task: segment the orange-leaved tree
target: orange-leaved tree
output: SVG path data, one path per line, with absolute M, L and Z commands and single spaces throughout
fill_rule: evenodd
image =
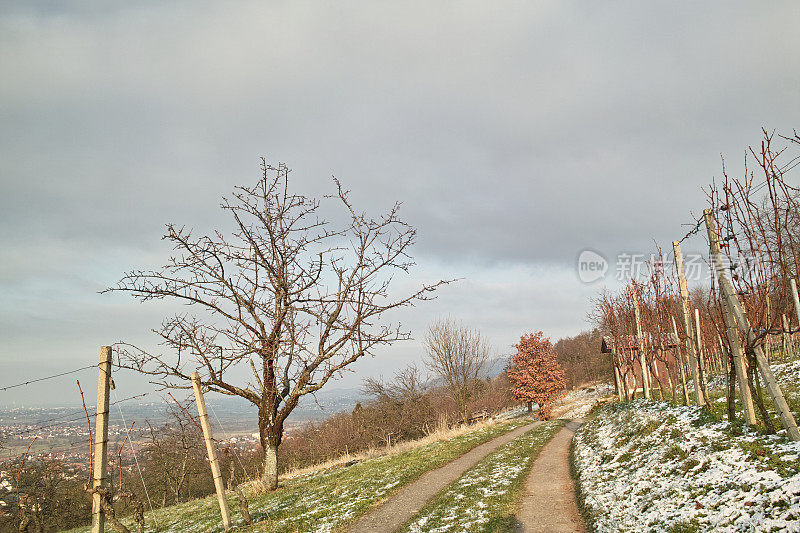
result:
M 550 418 L 553 402 L 565 386 L 565 377 L 563 369 L 558 362 L 550 339 L 543 336 L 543 332 L 540 331 L 534 334 L 523 335 L 516 346 L 517 352 L 513 357 L 511 366 L 507 370 L 508 377 L 515 387 L 513 392 L 516 399 L 527 402 L 529 412 L 533 403 L 537 403 L 539 407 L 539 419 L 546 420 Z

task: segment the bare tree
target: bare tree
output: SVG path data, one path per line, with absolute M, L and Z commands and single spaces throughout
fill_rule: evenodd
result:
M 257 407 L 260 437 L 265 453 L 263 479 L 271 490 L 277 487 L 277 449 L 282 440 L 284 423 L 302 396 L 316 392 L 352 362 L 384 345 L 409 338 L 409 333 L 383 319 L 384 312 L 431 298 L 431 293 L 446 281 L 423 285 L 418 290 L 399 296 L 388 293 L 393 274 L 408 272 L 413 263 L 408 253 L 417 232 L 398 218 L 399 203 L 377 220 L 353 209 L 348 194 L 334 177 L 337 192 L 323 201 L 341 209 L 347 222 L 337 226 L 319 217 L 322 201 L 288 192 L 289 169 L 283 163 L 274 168 L 262 160 L 262 177 L 254 187 L 237 187 L 231 200 L 223 199 L 221 207 L 232 216 L 236 228 L 228 236 L 219 231 L 199 238 L 183 227 L 169 224 L 164 238 L 174 245 L 174 255 L 161 270 L 129 271 L 111 291 L 125 291 L 142 301 L 170 298 L 187 304 L 190 311 L 167 318 L 156 331 L 171 355 L 156 354 L 121 344 L 120 365 L 153 376 L 153 382 L 169 388 L 189 388 L 189 373 L 199 368 L 205 389 L 247 399 Z M 252 371 L 248 381 L 232 371 L 243 364 Z
M 148 421 L 148 439 L 142 450 L 142 460 L 147 476 L 153 481 L 151 490 L 154 498 L 158 499 L 159 494 L 162 506 L 172 503 L 178 503 L 191 497 L 193 485 L 197 485 L 198 481 L 210 491 L 214 491 L 205 459 L 202 431 L 185 415 L 170 405 L 169 411 L 171 420 L 162 427 L 154 429 Z
M 485 373 L 491 351 L 488 341 L 482 337 L 478 330 L 472 330 L 449 319 L 443 319 L 430 324 L 425 339 L 427 356 L 426 364 L 431 371 L 445 382 L 464 422 L 468 420 L 469 414 L 467 410 L 468 403 L 475 390 L 477 382 Z
M 430 387 L 418 367 L 413 363 L 408 366 L 396 372 L 392 381 L 386 382 L 381 378 L 369 377 L 363 380 L 362 391 L 366 394 L 379 400 L 383 399 L 393 401 L 416 401 L 426 393 Z

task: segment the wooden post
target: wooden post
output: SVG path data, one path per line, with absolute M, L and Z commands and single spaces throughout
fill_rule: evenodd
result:
M 782 358 L 782 362 L 786 361 L 791 352 L 791 345 L 789 341 L 789 328 L 788 321 L 784 313 L 782 316 L 782 345 L 783 349 Z
M 621 376 L 619 370 L 615 363 L 614 367 L 615 377 L 615 381 L 617 388 L 617 392 L 618 400 L 621 401 L 623 400 L 623 386 Z
M 649 371 L 645 356 L 644 343 L 643 341 L 640 320 L 640 312 L 637 292 L 633 290 L 634 309 L 636 328 L 636 333 L 639 356 L 639 360 L 641 368 L 644 398 L 648 399 L 652 396 L 650 394 Z
M 630 400 L 636 400 L 637 382 L 635 374 L 635 369 L 634 360 L 635 358 L 634 353 L 634 349 L 631 345 L 630 350 L 630 357 L 628 358 L 631 374 L 631 378 L 627 380 L 628 387 L 631 391 Z M 631 379 L 633 382 L 632 388 L 630 383 Z M 624 347 L 623 350 L 624 353 Z
M 190 377 L 192 382 L 202 429 L 204 436 L 207 452 L 220 508 L 223 524 L 226 530 L 231 527 L 230 515 L 225 493 L 224 482 L 220 470 L 212 438 L 211 430 L 203 394 L 201 389 L 200 378 L 198 372 L 192 372 Z
M 619 401 L 623 401 L 623 386 L 621 377 L 617 363 L 618 360 L 616 352 L 615 342 L 612 338 L 611 357 L 611 361 L 613 372 L 614 382 L 617 396 Z
M 683 342 L 687 352 L 694 388 L 695 401 L 697 405 L 702 405 L 703 402 L 701 394 L 697 359 L 695 354 L 689 307 L 688 296 L 688 290 L 684 270 L 682 253 L 679 241 L 673 241 L 674 259 L 678 277 L 681 302 L 682 318 L 685 334 L 683 338 Z
M 700 318 L 699 309 L 695 308 L 695 314 L 694 312 L 695 322 L 696 350 L 698 362 L 698 368 L 699 380 L 701 387 L 703 399 L 703 403 L 711 408 L 711 406 L 706 387 L 706 370 L 704 364 L 704 358 L 703 356 L 704 348 L 701 335 Z
M 794 278 L 790 278 L 790 284 L 791 290 L 798 322 L 798 328 L 800 328 L 800 299 L 798 296 L 798 291 L 796 282 Z M 790 339 L 792 338 L 790 335 Z
M 682 386 L 684 405 L 689 405 L 690 402 L 686 379 L 683 356 L 680 347 L 680 340 L 678 333 L 675 319 L 671 316 L 673 331 L 676 341 L 676 346 L 677 360 L 680 371 L 680 378 Z
M 109 398 L 111 378 L 112 350 L 111 346 L 102 346 L 100 355 L 96 411 L 93 474 L 92 513 L 92 533 L 103 533 L 105 523 L 105 514 L 102 508 L 102 496 L 100 492 L 105 488 L 105 477 L 107 465 L 108 424 L 109 412 Z
M 703 348 L 704 348 L 702 340 L 701 333 L 700 318 L 699 309 L 695 308 L 694 311 L 694 322 L 695 346 L 696 352 L 698 359 L 698 367 L 700 367 L 703 359 Z
M 716 226 L 711 210 L 707 208 L 704 212 L 705 222 L 711 244 L 712 261 L 717 273 L 721 292 L 727 301 L 729 310 L 740 329 L 744 334 L 749 345 L 753 346 L 757 365 L 783 426 L 787 431 L 788 436 L 795 441 L 800 441 L 800 431 L 789 407 L 765 356 L 762 347 L 755 342 L 756 336 L 752 329 L 732 284 L 725 273 L 722 265 Z
M 730 346 L 741 397 L 745 422 L 750 425 L 756 425 L 755 409 L 752 398 L 752 394 L 747 377 L 747 368 L 742 348 L 736 321 L 733 315 L 727 294 L 722 287 L 724 278 L 733 289 L 724 270 L 719 243 L 719 237 L 716 227 L 716 223 L 710 210 L 705 210 L 704 217 L 710 248 L 712 266 L 720 282 L 723 317 Z
M 725 376 L 726 390 L 726 397 L 729 389 L 728 382 L 729 378 L 728 359 L 725 352 L 723 342 L 719 334 L 716 335 L 717 340 L 717 344 L 719 353 L 720 361 Z
M 726 299 L 724 296 L 721 300 L 723 311 L 723 317 L 730 346 L 737 380 L 742 401 L 745 422 L 750 425 L 756 425 L 755 408 L 753 404 L 752 394 L 747 377 L 747 368 L 737 326 Z
M 771 339 L 770 326 L 772 322 L 771 299 L 771 291 L 767 287 L 766 302 L 766 310 L 765 323 L 767 332 L 764 338 L 764 349 L 767 360 L 770 361 L 772 357 L 771 352 Z

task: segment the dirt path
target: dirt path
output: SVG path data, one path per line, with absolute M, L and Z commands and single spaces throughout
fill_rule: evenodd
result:
M 416 481 L 411 483 L 378 507 L 360 519 L 349 529 L 349 533 L 361 533 L 392 532 L 418 513 L 427 502 L 431 498 L 491 452 L 540 424 L 542 422 L 535 422 L 521 427 L 476 447 L 460 457 L 441 467 L 426 473 Z
M 569 450 L 571 439 L 583 420 L 577 419 L 570 422 L 546 444 L 537 458 L 526 482 L 522 501 L 517 516 L 520 531 L 529 532 L 584 532 L 583 523 L 576 504 L 573 483 L 570 473 L 569 460 Z

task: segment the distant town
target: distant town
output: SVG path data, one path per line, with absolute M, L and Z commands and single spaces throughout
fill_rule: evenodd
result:
M 22 457 L 55 460 L 59 461 L 71 480 L 88 476 L 90 463 L 89 431 L 86 414 L 82 407 L 66 407 L 0 407 L 0 510 L 8 508 L 13 498 L 17 468 Z M 123 403 L 121 410 L 112 405 L 110 410 L 109 433 L 110 450 L 114 461 L 121 460 L 123 469 L 130 471 L 136 466 L 136 451 L 149 442 L 151 429 L 156 430 L 174 422 L 169 410 L 179 409 L 175 403 L 170 404 L 165 401 Z M 211 422 L 217 440 L 241 452 L 254 452 L 260 445 L 257 424 L 256 412 L 253 406 L 241 400 L 218 397 L 207 401 L 211 411 Z M 286 429 L 287 436 L 309 421 L 322 420 L 337 412 L 350 411 L 364 396 L 356 389 L 333 389 L 319 394 L 315 398 L 306 398 L 292 414 Z M 185 409 L 195 409 L 193 403 L 183 402 Z M 94 415 L 94 406 L 87 406 L 89 414 Z M 128 442 L 120 451 L 120 446 L 127 436 Z M 89 416 L 91 424 L 94 431 L 94 416 Z M 190 413 L 196 417 L 196 410 Z

